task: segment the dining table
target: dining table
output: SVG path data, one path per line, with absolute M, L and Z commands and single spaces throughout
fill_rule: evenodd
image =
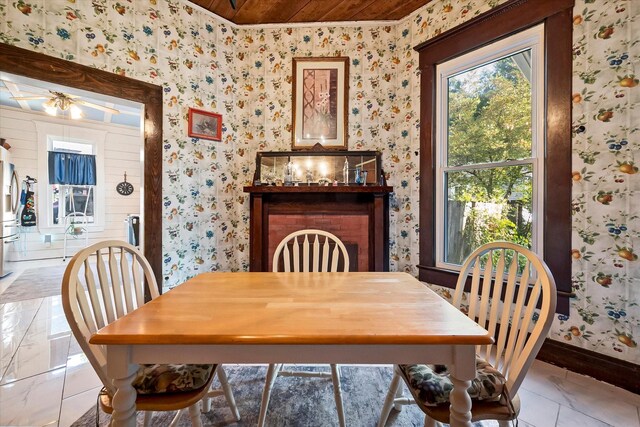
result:
M 471 399 L 466 391 L 475 375 L 475 346 L 490 344 L 493 340 L 489 333 L 424 284 L 409 274 L 400 272 L 283 273 L 272 272 L 205 272 L 197 275 L 99 330 L 90 339 L 91 344 L 107 346 L 107 371 L 116 389 L 113 399 L 112 426 L 135 426 L 135 408 L 136 390 L 131 386 L 139 364 L 166 363 L 228 363 L 251 364 L 283 363 L 395 364 L 436 363 L 449 365 L 453 386 L 450 409 L 452 426 L 471 426 Z

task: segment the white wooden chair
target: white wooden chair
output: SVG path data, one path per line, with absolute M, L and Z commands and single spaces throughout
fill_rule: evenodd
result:
M 502 426 L 517 418 L 520 408 L 520 402 L 517 392 L 527 372 L 549 331 L 556 306 L 556 289 L 555 282 L 547 266 L 536 254 L 521 246 L 506 242 L 495 242 L 484 245 L 473 252 L 462 265 L 453 298 L 453 304 L 485 328 L 496 338 L 494 344 L 476 347 L 476 378 L 469 389 L 472 400 L 472 421 L 495 419 Z M 449 423 L 449 401 L 445 383 L 448 377 L 444 367 L 435 365 L 395 365 L 393 378 L 382 409 L 378 427 L 385 426 L 392 407 L 399 411 L 404 404 L 417 403 L 425 413 L 425 427 L 433 427 L 438 422 Z M 413 395 L 409 399 L 402 396 L 401 377 Z M 470 291 L 465 294 L 464 287 L 469 283 Z
M 145 289 L 152 299 L 160 295 L 151 267 L 140 251 L 124 241 L 111 240 L 94 244 L 80 251 L 72 258 L 65 271 L 62 282 L 62 299 L 64 311 L 73 334 L 104 386 L 100 394 L 99 402 L 103 411 L 110 414 L 113 410 L 111 402 L 115 389 L 106 373 L 106 347 L 89 344 L 90 336 L 102 327 L 145 304 Z M 224 394 L 235 418 L 240 419 L 233 395 L 221 365 L 142 365 L 134 382 L 138 392 L 136 403 L 137 410 L 145 411 L 144 426 L 150 425 L 153 411 L 179 411 L 171 425 L 176 425 L 180 416 L 188 409 L 193 426 L 202 426 L 200 415 L 200 401 L 204 399 L 205 411 L 210 409 L 209 398 Z M 172 381 L 167 385 L 165 380 L 180 374 L 185 383 L 192 382 L 193 388 L 181 389 L 182 381 Z M 211 381 L 217 371 L 222 390 L 210 390 Z M 148 376 L 149 372 L 154 372 L 156 376 Z
M 337 272 L 339 267 L 344 271 L 349 271 L 349 258 L 344 244 L 334 234 L 316 229 L 307 229 L 294 232 L 285 237 L 276 248 L 273 258 L 273 271 L 277 273 L 282 260 L 284 272 Z M 340 426 L 345 427 L 345 422 L 341 391 L 339 365 L 330 364 L 331 372 L 321 372 L 287 371 L 283 370 L 283 364 L 269 364 L 265 385 L 263 392 L 258 427 L 263 427 L 265 423 L 267 410 L 273 386 L 278 376 L 290 376 L 309 377 L 332 378 L 334 393 Z
M 64 217 L 63 224 L 64 233 L 63 242 L 63 262 L 65 262 L 68 257 L 67 253 L 68 251 L 68 245 L 67 240 L 69 236 L 77 239 L 84 234 L 84 247 L 88 247 L 88 236 L 89 238 L 87 216 L 82 212 L 72 212 Z
M 67 243 L 68 235 L 76 239 L 80 236 L 84 234 L 84 247 L 88 247 L 88 238 L 89 234 L 88 227 L 88 220 L 87 211 L 89 206 L 89 202 L 92 197 L 93 191 L 93 185 L 88 185 L 86 186 L 78 186 L 70 187 L 69 201 L 70 207 L 70 211 L 64 216 L 63 225 L 64 229 L 63 242 L 63 262 L 65 262 L 67 258 Z M 76 211 L 74 189 L 80 187 L 84 188 L 87 192 L 84 205 L 84 209 L 81 211 Z M 64 201 L 60 201 L 57 203 L 61 203 Z

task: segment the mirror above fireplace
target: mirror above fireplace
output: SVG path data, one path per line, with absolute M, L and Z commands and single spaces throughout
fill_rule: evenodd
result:
M 354 185 L 385 185 L 381 161 L 381 153 L 376 151 L 295 151 L 281 152 L 259 152 L 256 156 L 256 171 L 254 177 L 254 185 L 320 185 L 335 186 Z

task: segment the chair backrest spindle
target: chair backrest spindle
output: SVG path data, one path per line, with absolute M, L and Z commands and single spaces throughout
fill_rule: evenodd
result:
M 303 271 L 309 271 L 309 244 L 308 235 L 304 235 L 303 248 Z
M 298 244 L 298 241 L 297 236 L 294 240 L 293 253 L 293 267 L 294 267 L 293 271 L 295 272 L 299 272 L 300 270 L 299 264 L 300 254 L 300 248 Z
M 124 309 L 123 298 L 123 293 L 122 284 L 120 278 L 121 272 L 118 267 L 114 249 L 113 247 L 108 247 L 108 260 L 109 272 L 113 291 L 114 303 L 116 314 L 118 318 L 122 317 L 126 313 Z
M 320 270 L 315 270 L 318 271 L 330 271 L 328 270 L 329 260 L 330 250 L 329 239 L 325 239 L 325 240 L 322 251 L 322 266 Z

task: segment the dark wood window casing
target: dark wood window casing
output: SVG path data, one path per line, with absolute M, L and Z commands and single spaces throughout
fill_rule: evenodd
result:
M 419 66 L 421 75 L 420 187 L 420 250 L 419 279 L 427 282 L 455 288 L 458 272 L 435 268 L 435 151 L 436 145 L 435 134 L 436 66 L 444 62 L 544 22 L 545 86 L 545 148 L 543 242 L 543 256 L 555 279 L 558 291 L 558 301 L 557 312 L 568 314 L 571 291 L 571 107 L 572 72 L 572 12 L 575 0 L 512 0 L 415 47 L 419 55 Z

